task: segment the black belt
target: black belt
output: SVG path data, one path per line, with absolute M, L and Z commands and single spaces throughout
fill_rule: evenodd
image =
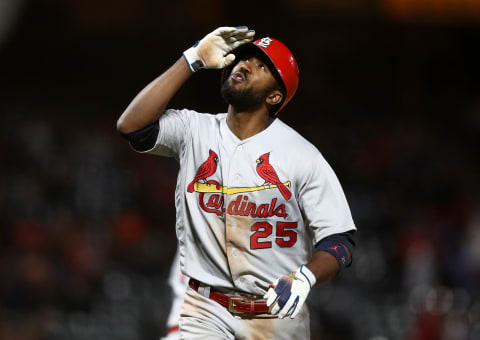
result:
M 257 300 L 248 298 L 243 296 L 230 296 L 222 293 L 211 288 L 208 298 L 218 303 L 226 308 L 230 313 L 235 314 L 264 314 L 269 312 L 269 308 L 266 304 L 266 301 L 262 299 Z M 200 286 L 201 286 L 200 282 L 194 279 L 190 279 L 189 284 L 190 287 L 197 292 L 198 292 Z

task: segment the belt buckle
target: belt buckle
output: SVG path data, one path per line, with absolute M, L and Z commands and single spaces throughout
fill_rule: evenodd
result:
M 228 306 L 228 311 L 233 314 L 245 314 L 245 312 L 240 312 L 235 310 L 236 304 L 235 306 L 235 301 L 240 301 L 246 303 L 248 303 L 248 299 L 244 298 L 245 297 L 234 296 L 233 297 L 229 297 Z

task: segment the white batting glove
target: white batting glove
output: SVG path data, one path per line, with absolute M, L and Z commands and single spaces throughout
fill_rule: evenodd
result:
M 270 307 L 270 313 L 274 315 L 278 314 L 278 318 L 282 319 L 286 316 L 290 316 L 292 319 L 296 317 L 301 309 L 312 287 L 316 282 L 316 277 L 304 264 L 301 267 L 287 276 L 283 276 L 276 281 L 275 285 L 270 287 L 264 297 L 267 301 L 267 306 Z
M 193 73 L 203 68 L 210 69 L 221 69 L 231 64 L 235 59 L 235 55 L 229 53 L 234 49 L 241 45 L 252 41 L 255 34 L 256 33 L 245 26 L 239 27 L 220 27 L 207 35 L 201 40 L 197 42 L 194 46 L 184 51 L 183 55 Z

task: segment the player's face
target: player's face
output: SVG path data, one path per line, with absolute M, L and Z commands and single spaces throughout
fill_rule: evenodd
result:
M 265 103 L 268 96 L 277 89 L 278 85 L 276 80 L 266 63 L 255 56 L 241 58 L 232 70 L 230 75 L 222 86 L 222 95 L 227 102 L 229 104 L 240 110 L 248 111 L 259 107 Z

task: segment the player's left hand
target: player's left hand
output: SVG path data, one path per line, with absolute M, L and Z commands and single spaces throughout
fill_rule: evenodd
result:
M 286 316 L 290 316 L 292 319 L 296 317 L 301 309 L 312 287 L 316 281 L 315 275 L 303 264 L 301 267 L 287 276 L 283 276 L 276 281 L 275 285 L 271 285 L 264 297 L 267 301 L 267 306 L 270 307 L 270 313 L 274 315 L 278 314 L 278 318 L 282 319 Z

